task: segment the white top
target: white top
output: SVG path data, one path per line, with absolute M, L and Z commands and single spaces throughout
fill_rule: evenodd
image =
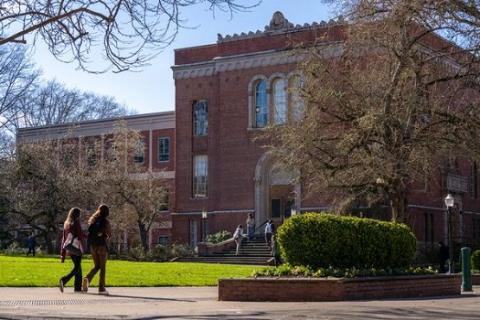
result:
M 243 228 L 237 227 L 234 233 L 233 238 L 236 239 L 242 236 L 243 236 Z
M 265 233 L 273 233 L 272 231 L 272 227 L 271 223 L 266 223 L 265 228 Z

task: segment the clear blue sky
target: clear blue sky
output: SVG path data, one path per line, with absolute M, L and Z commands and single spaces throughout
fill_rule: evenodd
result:
M 229 13 L 216 12 L 215 16 L 204 6 L 191 7 L 183 11 L 183 18 L 187 20 L 187 25 L 196 28 L 192 29 L 182 29 L 173 44 L 167 48 L 148 65 L 138 72 L 124 72 L 116 74 L 110 72 L 105 74 L 91 74 L 75 69 L 75 64 L 67 64 L 59 62 L 52 57 L 49 52 L 39 45 L 35 51 L 33 57 L 34 61 L 43 71 L 43 78 L 48 79 L 56 79 L 64 83 L 69 87 L 115 97 L 117 101 L 124 104 L 140 113 L 146 113 L 173 110 L 175 91 L 171 68 L 174 61 L 173 52 L 175 48 L 180 48 L 215 43 L 217 39 L 217 33 L 224 35 L 251 31 L 262 30 L 269 22 L 273 13 L 278 10 L 282 11 L 287 19 L 294 24 L 301 24 L 330 19 L 335 15 L 332 9 L 322 4 L 317 0 L 263 0 L 260 5 L 249 12 L 236 13 L 231 20 Z

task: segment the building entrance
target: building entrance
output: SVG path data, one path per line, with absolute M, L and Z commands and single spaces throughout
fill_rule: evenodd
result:
M 277 161 L 267 152 L 258 161 L 255 173 L 255 223 L 257 227 L 262 226 L 267 220 L 272 219 L 278 227 L 282 222 L 291 215 L 291 210 L 294 209 L 300 210 L 301 206 L 301 188 L 297 178 L 300 172 L 289 170 L 282 165 Z
M 295 200 L 294 187 L 291 185 L 274 185 L 270 187 L 270 211 L 270 217 L 275 223 L 277 225 L 281 224 L 287 218 L 291 216 L 291 210 L 294 206 Z

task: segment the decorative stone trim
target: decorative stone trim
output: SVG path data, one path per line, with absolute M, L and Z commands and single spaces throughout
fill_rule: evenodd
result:
M 461 277 L 457 275 L 425 275 L 421 276 L 404 276 L 340 279 L 330 278 L 326 279 L 308 278 L 268 278 L 246 279 L 219 279 L 218 296 L 219 301 L 278 301 L 287 302 L 310 301 L 333 301 L 401 298 L 411 298 L 435 296 L 449 296 L 461 294 Z
M 292 50 L 281 50 L 283 51 L 268 50 L 268 51 L 236 55 L 216 58 L 210 61 L 190 64 L 178 65 L 172 67 L 174 79 L 186 79 L 200 77 L 211 76 L 221 72 L 224 72 L 262 67 L 297 63 L 305 60 L 307 54 L 299 53 L 294 55 Z M 329 58 L 339 56 L 342 52 L 342 44 L 338 41 L 320 44 L 325 49 L 321 51 L 325 58 Z
M 223 43 L 246 39 L 256 38 L 271 34 L 282 34 L 302 31 L 309 30 L 314 30 L 327 27 L 344 24 L 346 23 L 343 16 L 339 16 L 337 20 L 331 19 L 328 21 L 314 22 L 310 24 L 306 23 L 303 25 L 295 25 L 289 22 L 280 11 L 274 13 L 269 25 L 265 26 L 264 31 L 258 30 L 255 32 L 251 31 L 247 33 L 236 34 L 223 36 L 221 34 L 217 34 L 217 43 Z

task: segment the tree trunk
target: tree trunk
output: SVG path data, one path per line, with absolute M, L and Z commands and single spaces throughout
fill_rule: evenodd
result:
M 408 208 L 407 203 L 407 199 L 403 192 L 398 192 L 397 194 L 391 195 L 390 199 L 390 204 L 392 216 L 391 219 L 394 222 L 406 223 L 406 215 Z
M 140 237 L 142 246 L 145 253 L 147 252 L 149 248 L 148 243 L 148 231 L 146 227 L 145 228 L 145 224 L 139 221 L 137 221 L 139 232 Z

